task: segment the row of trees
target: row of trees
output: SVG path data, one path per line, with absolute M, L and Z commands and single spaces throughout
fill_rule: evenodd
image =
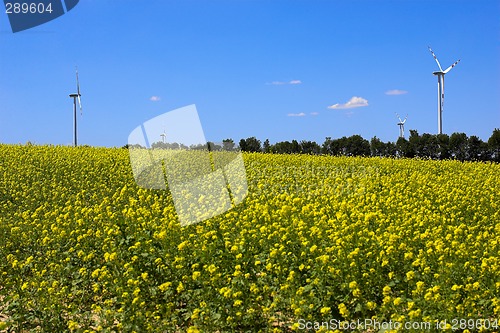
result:
M 158 141 L 151 144 L 151 148 L 156 149 L 179 150 L 204 150 L 219 151 L 226 150 L 230 151 L 236 149 L 234 142 L 230 139 L 228 139 L 221 145 L 211 142 L 207 142 L 207 144 L 192 144 L 188 146 L 184 144 L 175 142 L 171 143 Z M 125 148 L 146 149 L 146 147 L 139 144 L 134 144 L 130 145 L 128 144 L 122 147 Z
M 395 142 L 383 142 L 375 136 L 369 141 L 358 135 L 336 139 L 327 137 L 321 146 L 317 142 L 304 140 L 299 142 L 297 140 L 278 142 L 272 145 L 267 138 L 263 144 L 255 137 L 239 140 L 239 146 L 242 151 L 253 152 L 300 154 L 320 154 L 354 156 L 373 156 L 418 158 L 443 159 L 456 159 L 462 161 L 493 161 L 500 162 L 500 129 L 495 129 L 486 143 L 475 135 L 469 137 L 464 133 L 442 134 L 436 135 L 425 133 L 420 136 L 416 130 L 410 130 L 410 135 L 408 139 L 400 138 Z M 222 149 L 231 151 L 235 147 L 233 140 L 227 139 L 223 141 Z

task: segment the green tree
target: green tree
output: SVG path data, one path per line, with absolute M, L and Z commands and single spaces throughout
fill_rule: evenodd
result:
M 259 140 L 255 137 L 251 137 L 249 138 L 240 140 L 240 148 L 242 151 L 253 152 L 261 152 L 261 141 Z
M 321 150 L 321 148 L 316 142 L 312 141 L 310 141 L 302 140 L 300 143 L 300 149 L 301 153 L 308 154 L 316 154 L 314 155 L 320 154 Z
M 239 147 L 241 151 L 248 151 L 247 144 L 245 139 L 240 139 L 239 143 Z
M 459 160 L 462 161 L 466 160 L 467 156 L 467 143 L 468 139 L 466 134 L 464 133 L 458 133 L 454 132 L 450 137 L 450 147 L 451 153 L 454 158 Z
M 235 144 L 233 140 L 229 138 L 228 139 L 224 139 L 222 142 L 223 146 L 223 150 L 227 151 L 231 151 L 234 150 L 235 146 Z
M 282 142 L 278 142 L 274 145 L 271 148 L 274 153 L 284 154 L 288 154 L 292 153 L 292 144 L 288 141 L 284 141 Z
M 420 157 L 425 157 L 433 159 L 436 159 L 439 155 L 439 148 L 438 141 L 435 135 L 425 133 L 420 137 L 419 144 L 419 151 L 418 153 Z
M 415 156 L 414 150 L 413 149 L 408 140 L 402 137 L 399 137 L 396 143 L 396 152 L 398 157 L 402 157 L 411 158 Z
M 493 160 L 497 162 L 500 162 L 500 129 L 496 128 L 495 128 L 491 136 L 488 140 L 488 145 L 490 149 L 492 156 Z
M 474 135 L 468 138 L 467 149 L 467 157 L 466 155 L 467 160 L 474 161 L 479 161 L 483 159 L 484 153 L 483 151 L 484 143 L 480 138 Z
M 301 148 L 297 140 L 293 139 L 291 143 L 292 147 L 292 153 L 299 153 L 301 152 Z
M 209 151 L 221 151 L 223 147 L 220 145 L 218 145 L 213 142 L 209 142 L 211 141 L 207 142 L 207 146 Z
M 449 144 L 450 137 L 446 134 L 438 134 L 436 136 L 438 147 L 438 158 L 442 160 L 444 159 L 448 159 L 452 157 Z
M 389 157 L 395 157 L 397 154 L 396 144 L 393 142 L 390 141 L 385 144 L 385 151 L 384 156 Z
M 268 153 L 272 152 L 271 151 L 271 146 L 269 140 L 270 139 L 266 139 L 264 142 L 263 147 L 263 152 Z
M 422 150 L 420 137 L 417 130 L 410 130 L 410 136 L 408 140 L 409 146 L 409 148 L 408 153 L 412 156 L 407 156 L 405 157 L 410 157 L 421 156 L 421 148 Z
M 346 154 L 349 156 L 370 156 L 370 143 L 359 135 L 354 135 L 346 139 Z
M 324 154 L 331 154 L 330 147 L 332 141 L 331 137 L 326 137 L 324 142 L 323 143 L 321 147 L 321 153 Z
M 333 140 L 330 145 L 330 149 L 332 153 L 332 155 L 346 155 L 348 154 L 347 145 L 347 137 L 343 136 L 342 138 L 336 139 Z
M 380 139 L 375 136 L 370 140 L 370 145 L 371 155 L 374 156 L 385 156 L 386 154 L 386 146 Z

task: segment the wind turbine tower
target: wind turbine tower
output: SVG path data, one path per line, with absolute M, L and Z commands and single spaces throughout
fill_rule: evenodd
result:
M 73 93 L 68 96 L 74 100 L 73 107 L 74 115 L 73 120 L 74 134 L 74 138 L 73 142 L 75 147 L 77 146 L 77 100 L 79 101 L 78 102 L 81 114 L 82 114 L 82 109 L 81 100 L 80 96 L 81 96 L 80 92 L 79 83 L 78 73 L 78 69 L 76 67 L 76 75 L 77 89 L 77 93 Z
M 446 73 L 447 73 L 455 66 L 460 62 L 460 59 L 443 71 L 439 62 L 436 56 L 432 50 L 429 45 L 428 47 L 434 58 L 440 70 L 433 72 L 433 75 L 436 75 L 438 79 L 438 134 L 442 134 L 442 115 L 444 103 L 444 77 Z
M 397 125 L 398 125 L 400 129 L 399 136 L 400 138 L 404 138 L 404 125 L 407 119 L 408 115 L 407 114 L 404 120 L 401 120 L 400 115 L 396 113 L 397 118 L 398 116 L 399 122 Z

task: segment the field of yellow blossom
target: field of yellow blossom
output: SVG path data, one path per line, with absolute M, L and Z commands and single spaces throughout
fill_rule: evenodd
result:
M 294 155 L 243 154 L 248 184 L 248 195 L 241 204 L 223 214 L 197 224 L 180 227 L 169 191 L 141 189 L 135 184 L 127 150 L 106 148 L 0 145 L 0 311 L 0 332 L 281 332 L 300 331 L 306 322 L 324 323 L 319 331 L 336 331 L 331 323 L 370 319 L 403 323 L 447 321 L 446 331 L 452 331 L 452 319 L 464 319 L 461 331 L 477 331 L 478 326 L 469 321 L 479 319 L 491 326 L 500 323 L 500 164 L 443 161 Z

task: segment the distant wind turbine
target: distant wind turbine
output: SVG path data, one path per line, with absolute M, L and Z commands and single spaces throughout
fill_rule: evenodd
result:
M 73 104 L 74 117 L 73 121 L 74 129 L 74 138 L 73 142 L 75 147 L 77 146 L 77 107 L 76 103 L 78 99 L 78 103 L 79 105 L 81 116 L 82 114 L 82 109 L 81 98 L 78 74 L 78 70 L 76 67 L 76 77 L 77 89 L 77 93 L 73 93 L 68 96 L 72 98 L 73 98 L 74 102 Z
M 397 125 L 398 125 L 400 129 L 400 133 L 399 136 L 400 138 L 404 138 L 404 125 L 407 119 L 408 115 L 407 114 L 404 120 L 401 120 L 400 115 L 396 113 L 397 118 L 398 116 L 399 122 Z
M 438 134 L 442 134 L 442 115 L 444 104 L 444 75 L 447 73 L 455 66 L 460 62 L 460 59 L 455 62 L 445 70 L 443 71 L 439 62 L 436 56 L 432 50 L 429 45 L 428 47 L 434 58 L 440 70 L 433 72 L 433 75 L 436 75 L 438 79 Z

